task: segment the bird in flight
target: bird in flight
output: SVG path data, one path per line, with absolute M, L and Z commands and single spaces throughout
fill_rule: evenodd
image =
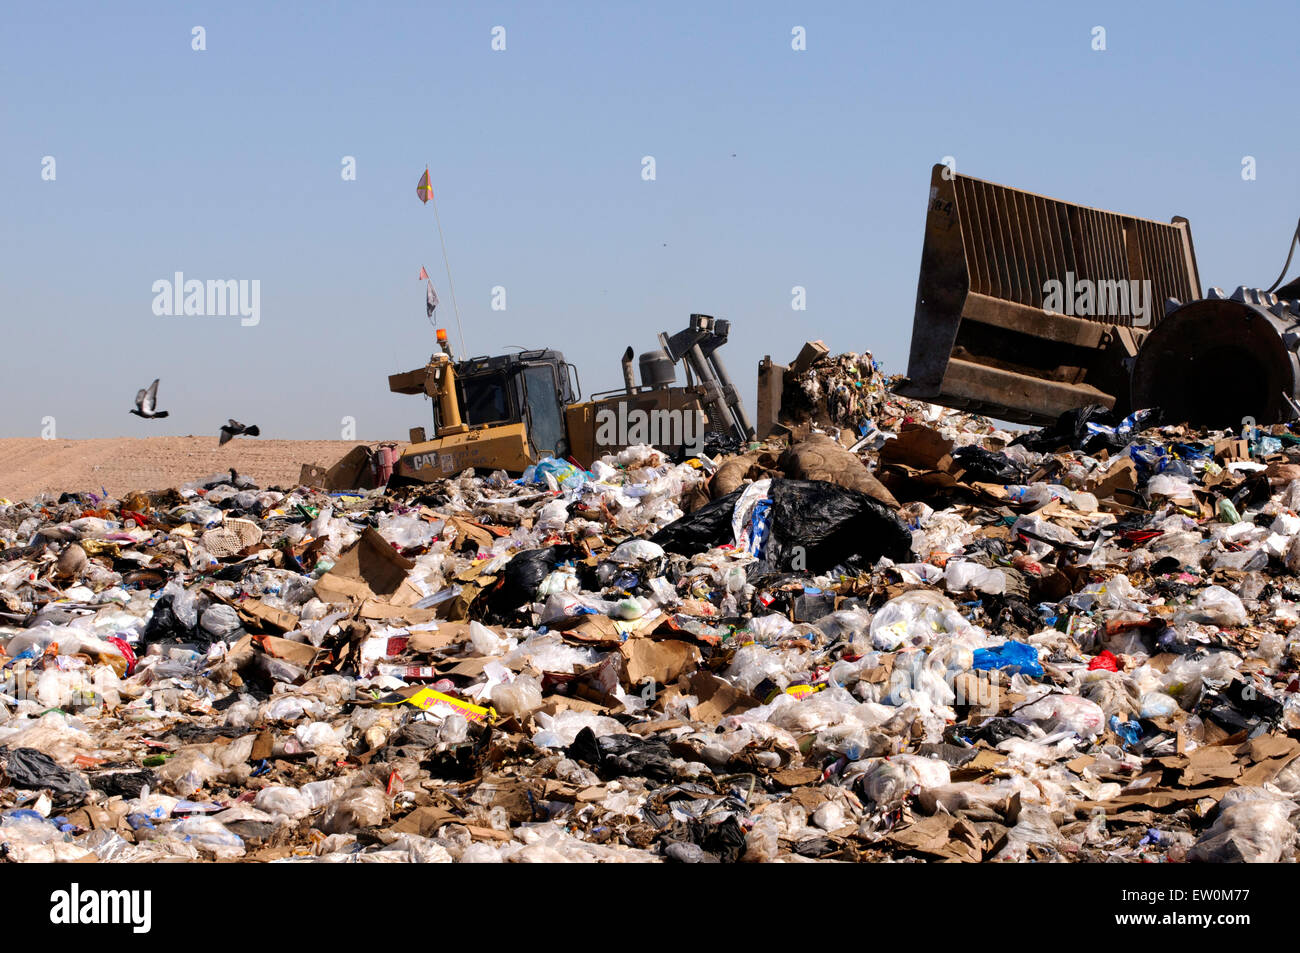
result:
M 256 437 L 260 435 L 260 430 L 258 426 L 254 425 L 247 426 L 233 419 L 229 419 L 228 423 L 220 428 L 220 434 L 219 445 L 223 445 L 238 435 L 244 435 Z
M 130 413 L 146 419 L 163 418 L 169 416 L 169 411 L 156 411 L 156 397 L 159 379 L 155 379 L 148 388 L 139 390 L 135 399 L 135 409 L 129 410 Z

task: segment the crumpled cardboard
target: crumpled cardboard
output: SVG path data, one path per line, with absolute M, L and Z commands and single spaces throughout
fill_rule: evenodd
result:
M 678 677 L 694 668 L 700 660 L 700 651 L 695 645 L 677 640 L 656 641 L 648 638 L 632 638 L 622 645 L 621 650 L 625 665 L 625 685 L 635 686 L 651 681 L 661 685 L 676 681 Z
M 252 630 L 271 629 L 282 632 L 292 631 L 299 626 L 299 618 L 292 613 L 278 609 L 256 599 L 235 603 L 234 607 L 247 628 Z
M 447 528 L 454 531 L 455 537 L 451 547 L 458 552 L 465 549 L 469 543 L 473 543 L 479 552 L 487 552 L 491 547 L 495 539 L 492 533 L 481 525 L 465 518 L 454 516 L 446 517 L 445 524 Z
M 690 693 L 698 698 L 698 704 L 690 710 L 691 719 L 698 721 L 714 722 L 726 715 L 748 710 L 759 705 L 758 700 L 736 688 L 728 682 L 709 673 L 701 671 L 696 673 L 690 680 Z
M 900 464 L 919 470 L 932 470 L 949 471 L 953 463 L 951 455 L 955 442 L 936 431 L 921 424 L 907 424 L 902 427 L 895 438 L 885 442 L 880 451 L 880 466 Z
M 944 814 L 914 819 L 910 824 L 890 832 L 886 839 L 890 844 L 901 849 L 924 854 L 944 860 L 964 862 L 979 862 L 983 856 L 982 838 L 974 826 L 965 820 Z
M 407 575 L 415 566 L 414 562 L 403 557 L 373 528 L 367 528 L 359 540 L 341 555 L 330 570 L 316 582 L 316 596 L 324 601 L 340 602 L 373 600 L 399 606 L 409 606 L 423 598 L 418 589 L 407 580 Z
M 320 653 L 318 649 L 312 645 L 272 636 L 254 636 L 253 640 L 269 655 L 289 662 L 305 669 L 310 666 Z

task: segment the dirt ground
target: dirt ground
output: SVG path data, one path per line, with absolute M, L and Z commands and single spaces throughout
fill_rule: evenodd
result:
M 237 438 L 219 448 L 216 436 L 121 438 L 77 440 L 26 438 L 0 438 L 0 497 L 15 500 L 27 499 L 46 491 L 57 493 L 107 489 L 115 497 L 130 491 L 168 488 L 233 467 L 257 481 L 260 486 L 296 486 L 302 463 L 331 466 L 360 441 L 307 441 Z

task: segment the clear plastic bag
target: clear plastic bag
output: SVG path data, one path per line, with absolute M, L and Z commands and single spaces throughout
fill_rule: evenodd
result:
M 223 773 L 223 769 L 204 754 L 194 749 L 183 750 L 160 767 L 155 771 L 161 779 L 170 783 L 177 794 L 186 798 L 190 797 L 206 786 L 208 782 Z
M 535 719 L 540 728 L 533 736 L 532 742 L 540 747 L 561 748 L 571 745 L 583 728 L 590 728 L 597 738 L 613 733 L 626 733 L 626 728 L 618 721 L 612 718 L 591 713 L 571 710 L 563 710 L 552 716 L 542 713 L 535 714 Z
M 295 820 L 307 816 L 314 809 L 311 800 L 294 788 L 283 786 L 269 786 L 258 791 L 253 803 L 257 809 L 272 815 L 283 815 Z
M 614 549 L 609 558 L 615 562 L 625 565 L 636 565 L 664 558 L 665 552 L 661 546 L 648 540 L 640 539 L 633 539 L 622 543 Z
M 563 531 L 568 520 L 568 502 L 563 499 L 558 499 L 545 504 L 538 513 L 535 525 L 538 532 L 545 534 L 557 533 Z
M 542 706 L 543 701 L 540 681 L 533 677 L 520 675 L 510 682 L 496 685 L 491 692 L 492 705 L 500 714 L 522 717 Z
M 204 610 L 200 619 L 200 626 L 215 638 L 232 641 L 241 630 L 242 626 L 238 613 L 232 608 L 220 603 L 216 603 Z
M 1147 488 L 1148 494 L 1153 497 L 1162 497 L 1177 500 L 1183 500 L 1194 499 L 1193 487 L 1187 480 L 1168 473 L 1162 473 L 1154 476 L 1148 481 Z
M 1030 859 L 1029 848 L 1034 846 L 1050 849 L 1056 848 L 1060 841 L 1060 833 L 1048 809 L 1041 805 L 1033 804 L 1022 807 L 1016 824 L 1008 833 L 1007 841 L 995 856 L 998 861 L 1024 862 Z
M 321 830 L 333 834 L 347 833 L 356 829 L 379 826 L 388 815 L 388 801 L 382 788 L 376 787 L 362 787 L 349 790 L 329 805 L 319 824 Z
M 1105 714 L 1099 705 L 1081 696 L 1054 693 L 1045 695 L 1033 702 L 1016 709 L 1011 717 L 1015 720 L 1027 724 L 1038 724 L 1045 732 L 1069 731 L 1082 738 L 1092 738 L 1104 730 L 1106 722 Z
M 1214 686 L 1226 685 L 1234 676 L 1241 659 L 1229 652 L 1219 652 L 1202 658 L 1180 658 L 1170 664 L 1159 680 L 1160 691 L 1174 697 L 1185 710 L 1191 710 L 1199 700 L 1207 682 Z
M 979 633 L 957 610 L 952 601 L 933 590 L 911 590 L 889 601 L 878 611 L 871 621 L 870 634 L 873 646 L 881 651 L 894 651 L 905 645 L 921 646 L 945 637 Z
M 746 849 L 742 859 L 747 862 L 760 863 L 769 863 L 778 859 L 780 830 L 776 820 L 769 813 L 765 813 L 757 819 L 745 838 Z
M 1179 709 L 1178 701 L 1171 696 L 1162 692 L 1147 692 L 1140 697 L 1138 711 L 1142 718 L 1162 718 L 1174 716 Z
M 950 769 L 946 762 L 939 759 L 905 754 L 871 762 L 862 777 L 862 789 L 866 797 L 879 808 L 888 808 L 901 802 L 914 788 L 919 791 L 946 786 L 951 782 Z
M 1257 788 L 1242 788 L 1228 793 L 1220 803 L 1219 813 L 1214 823 L 1198 840 L 1188 853 L 1188 859 L 1194 861 L 1221 862 L 1276 863 L 1293 852 L 1297 830 L 1290 819 L 1296 808 L 1295 803 Z
M 427 546 L 432 543 L 438 533 L 436 527 L 428 521 L 404 514 L 381 514 L 378 523 L 378 532 L 387 541 L 396 545 L 403 550 Z
M 212 818 L 202 817 L 193 817 L 171 822 L 161 829 L 164 836 L 174 836 L 219 859 L 229 859 L 244 856 L 245 846 L 242 838 L 230 831 L 221 823 Z
M 947 561 L 944 573 L 945 588 L 950 592 L 961 592 L 971 589 L 988 594 L 1003 594 L 1006 588 L 1006 576 L 1000 569 L 965 560 L 956 559 Z
M 313 722 L 300 725 L 295 729 L 294 734 L 305 750 L 314 751 L 321 748 L 339 746 L 346 736 L 345 732 L 325 722 Z
M 1197 621 L 1207 622 L 1223 626 L 1238 626 L 1247 624 L 1247 614 L 1240 598 L 1229 590 L 1221 586 L 1211 585 L 1202 590 L 1196 598 Z

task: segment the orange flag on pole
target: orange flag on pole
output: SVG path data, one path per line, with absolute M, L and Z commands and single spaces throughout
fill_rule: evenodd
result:
M 430 279 L 424 266 L 422 266 L 420 270 L 420 274 L 418 276 L 418 280 L 425 280 Z
M 427 167 L 419 181 L 417 188 L 417 195 L 425 205 L 432 197 L 432 190 L 430 182 L 429 171 Z

